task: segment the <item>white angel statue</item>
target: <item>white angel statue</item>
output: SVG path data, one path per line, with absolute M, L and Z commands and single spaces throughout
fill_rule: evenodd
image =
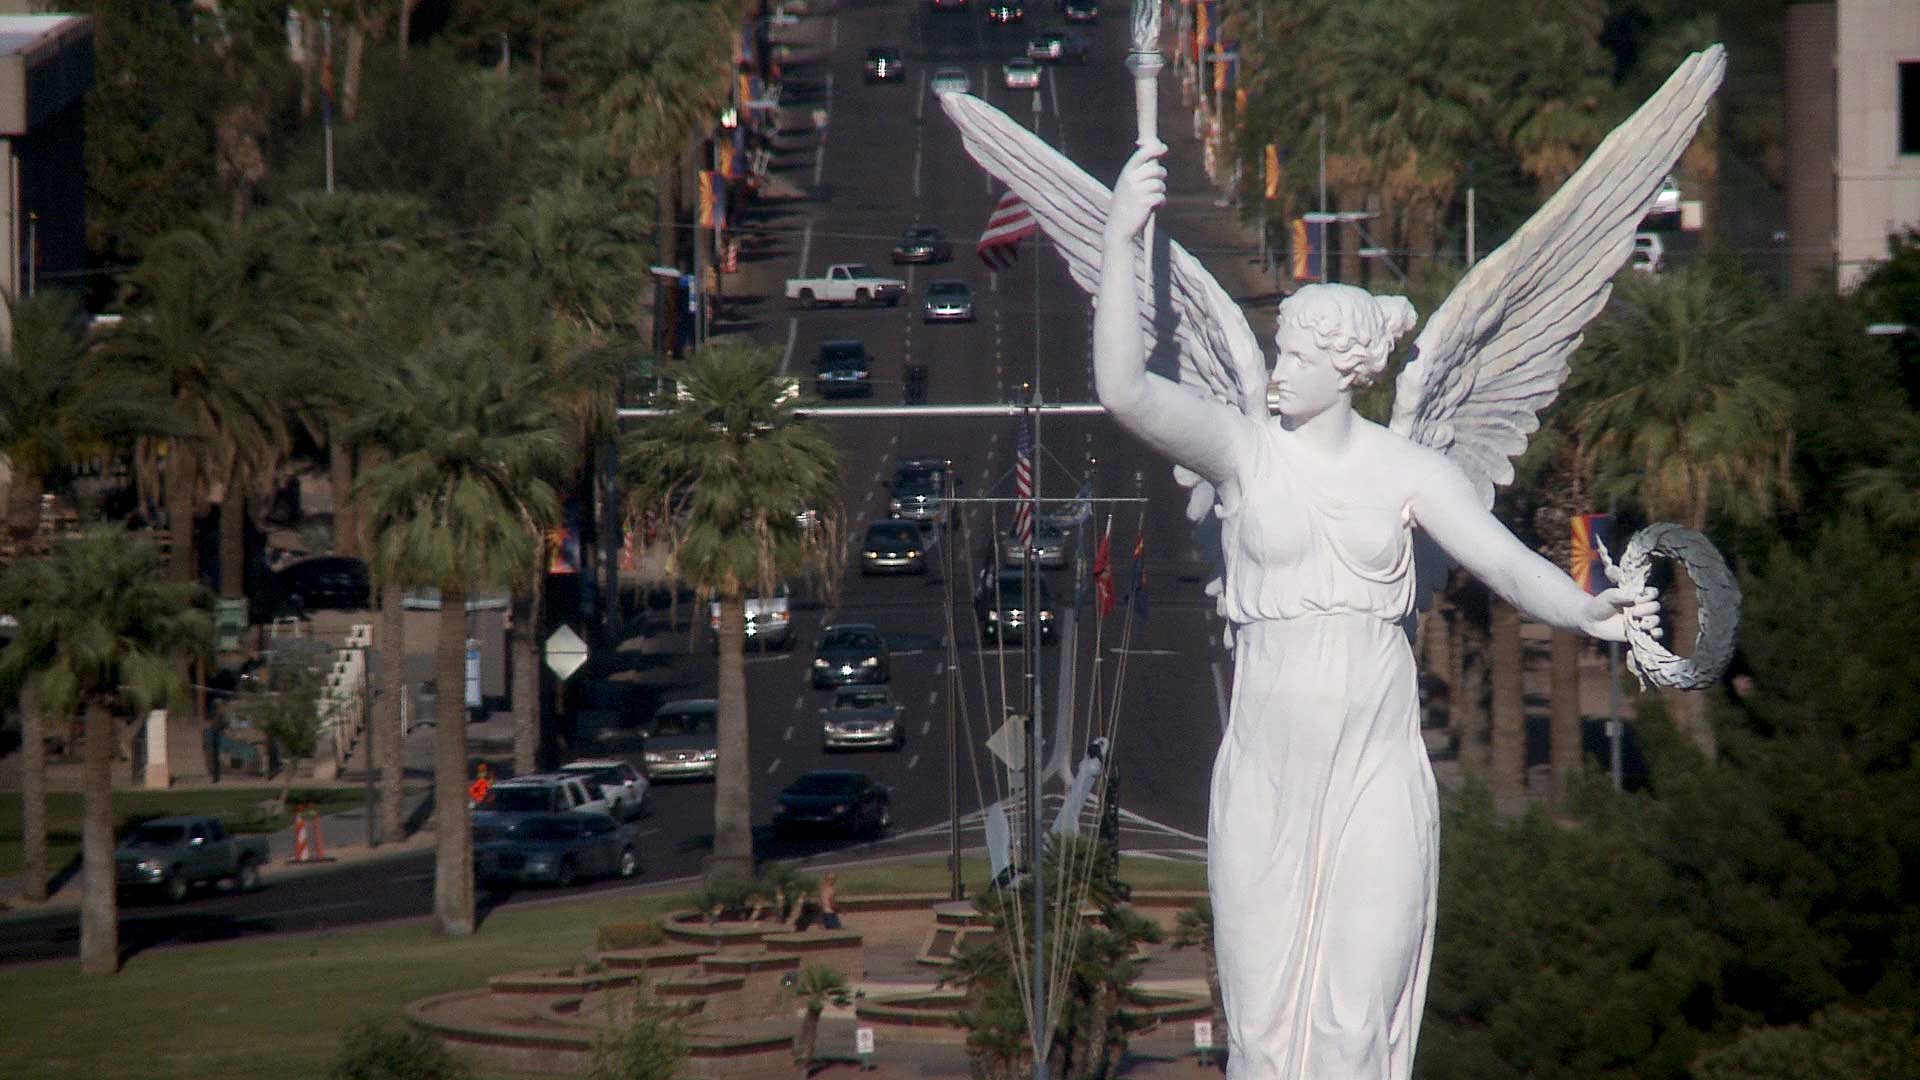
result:
M 1229 724 L 1215 762 L 1210 794 L 1209 877 L 1218 965 L 1229 1028 L 1229 1077 L 1337 1080 L 1410 1076 L 1431 954 L 1437 870 L 1437 798 L 1420 726 L 1411 630 L 1422 595 L 1449 558 L 1534 619 L 1611 641 L 1659 637 L 1656 595 L 1639 583 L 1592 596 L 1514 537 L 1490 512 L 1493 495 L 1564 380 L 1583 327 L 1601 308 L 1659 185 L 1693 135 L 1724 72 L 1718 45 L 1689 58 L 1509 242 L 1471 270 L 1426 326 L 1401 374 L 1389 427 L 1353 412 L 1351 394 L 1382 375 L 1396 340 L 1417 322 L 1410 302 L 1342 285 L 1308 285 L 1281 302 L 1271 369 L 1239 308 L 1188 253 L 1169 242 L 1143 259 L 1141 236 L 1165 193 L 1164 146 L 1150 141 L 1131 157 L 1112 192 L 995 109 L 962 94 L 942 98 L 974 157 L 1025 201 L 1095 301 L 1095 375 L 1099 400 L 1125 429 L 1172 460 L 1192 494 L 1189 517 L 1217 519 L 1223 575 L 1208 586 L 1233 629 L 1235 669 Z

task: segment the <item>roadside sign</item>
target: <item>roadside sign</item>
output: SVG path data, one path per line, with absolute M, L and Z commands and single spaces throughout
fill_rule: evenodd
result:
M 482 703 L 480 664 L 481 657 L 479 640 L 469 638 L 466 643 L 465 658 L 465 687 L 464 698 L 466 707 L 471 710 L 480 708 Z
M 588 655 L 587 644 L 569 627 L 563 625 L 548 638 L 545 647 L 545 663 L 563 682 L 587 662 Z
M 222 598 L 215 600 L 215 622 L 216 652 L 235 652 L 240 650 L 242 636 L 245 632 L 247 624 L 247 600 L 243 598 Z
M 1201 1050 L 1211 1049 L 1213 1045 L 1213 1026 L 1211 1020 L 1195 1020 L 1193 1024 L 1193 1035 L 1195 1048 Z
M 986 748 L 1006 767 L 1012 770 L 1019 770 L 1024 767 L 1026 750 L 1026 717 L 1021 714 L 1009 714 L 1006 723 L 991 735 L 986 741 Z
M 856 1051 L 861 1060 L 860 1068 L 864 1071 L 872 1069 L 872 1060 L 875 1050 L 875 1036 L 874 1029 L 868 1025 L 856 1028 Z

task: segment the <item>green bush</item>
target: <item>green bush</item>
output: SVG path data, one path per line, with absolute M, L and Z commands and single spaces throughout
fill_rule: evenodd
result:
M 588 1080 L 672 1080 L 686 1056 L 686 1042 L 682 1030 L 669 1010 L 636 994 L 631 1018 L 624 1026 L 614 1029 L 596 1040 L 585 1075 Z
M 340 1050 L 329 1071 L 329 1080 L 471 1080 L 472 1071 L 435 1039 L 392 1020 L 381 1019 L 361 1023 L 343 1037 Z
M 637 921 L 606 924 L 599 928 L 596 938 L 596 947 L 601 950 L 612 950 L 636 948 L 662 944 L 666 939 L 665 929 L 659 920 L 649 917 Z

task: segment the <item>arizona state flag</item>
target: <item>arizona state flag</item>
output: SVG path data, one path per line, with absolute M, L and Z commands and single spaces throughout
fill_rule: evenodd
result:
M 1584 514 L 1571 517 L 1571 576 L 1587 593 L 1597 595 L 1613 585 L 1605 572 L 1599 549 L 1607 540 L 1611 523 L 1609 514 Z

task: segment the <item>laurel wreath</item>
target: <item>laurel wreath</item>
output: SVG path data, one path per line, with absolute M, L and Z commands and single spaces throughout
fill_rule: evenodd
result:
M 1615 585 L 1636 595 L 1645 588 L 1654 554 L 1665 556 L 1683 567 L 1696 586 L 1699 599 L 1698 631 L 1692 657 L 1677 656 L 1647 631 L 1629 623 L 1627 634 L 1629 649 L 1628 665 L 1644 689 L 1649 684 L 1665 688 L 1696 690 L 1715 684 L 1731 659 L 1742 603 L 1741 589 L 1720 553 L 1704 535 L 1674 523 L 1655 523 L 1634 534 L 1617 565 L 1600 544 L 1602 566 Z

